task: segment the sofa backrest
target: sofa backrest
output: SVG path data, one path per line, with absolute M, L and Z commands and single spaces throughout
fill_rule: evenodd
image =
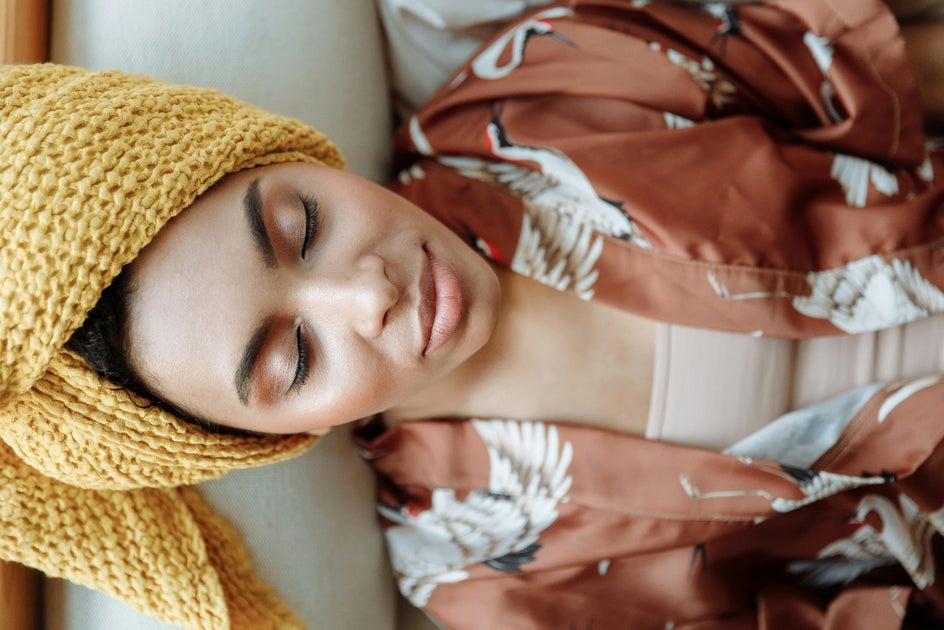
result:
M 297 118 L 325 132 L 341 147 L 353 171 L 380 183 L 386 179 L 391 133 L 391 116 L 380 29 L 372 0 L 199 0 L 53 0 L 51 8 L 50 61 L 96 69 L 114 68 L 151 75 L 168 81 L 216 88 L 269 110 Z M 337 429 L 304 456 L 281 464 L 243 471 L 200 485 L 205 498 L 241 532 L 258 573 L 311 628 L 364 628 L 390 630 L 396 627 L 395 591 L 374 510 L 373 477 L 357 456 L 345 429 Z M 49 630 L 100 628 L 154 629 L 167 627 L 104 595 L 61 581 L 46 581 L 46 620 Z

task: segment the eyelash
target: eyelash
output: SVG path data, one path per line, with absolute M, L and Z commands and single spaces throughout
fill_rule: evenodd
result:
M 308 195 L 300 197 L 305 215 L 305 229 L 301 252 L 301 259 L 305 258 L 320 224 L 319 202 L 312 196 Z M 294 376 L 290 385 L 290 390 L 297 391 L 304 383 L 309 372 L 310 352 L 304 337 L 301 325 L 296 328 L 296 339 L 298 360 Z
M 312 240 L 317 231 L 320 224 L 320 215 L 318 202 L 313 196 L 303 196 L 301 199 L 305 214 L 305 229 L 304 238 L 301 251 L 301 259 L 305 258 L 311 245 Z
M 307 343 L 306 344 L 300 324 L 296 330 L 296 339 L 298 355 L 298 361 L 294 377 L 290 386 L 290 390 L 298 390 L 305 382 L 309 369 L 309 351 Z

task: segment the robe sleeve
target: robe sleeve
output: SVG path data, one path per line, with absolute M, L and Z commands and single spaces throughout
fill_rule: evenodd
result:
M 800 338 L 878 330 L 944 311 L 944 269 L 939 262 L 944 151 L 924 136 L 914 79 L 895 20 L 881 2 L 793 2 L 735 5 L 591 0 L 544 7 L 506 28 L 477 52 L 398 133 L 396 162 L 401 171 L 393 188 L 445 222 L 486 256 L 538 281 L 660 321 L 765 336 Z

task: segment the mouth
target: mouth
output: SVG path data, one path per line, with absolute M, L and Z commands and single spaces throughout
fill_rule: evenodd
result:
M 425 345 L 422 354 L 427 357 L 449 341 L 455 333 L 463 313 L 461 288 L 457 276 L 448 264 L 424 246 L 423 249 L 427 259 L 420 277 L 420 294 L 419 317 Z

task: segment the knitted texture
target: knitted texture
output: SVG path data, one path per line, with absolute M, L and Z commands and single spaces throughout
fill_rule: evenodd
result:
M 214 434 L 147 405 L 101 379 L 77 356 L 62 348 L 113 279 L 171 218 L 226 174 L 259 165 L 295 160 L 344 167 L 340 152 L 325 136 L 297 121 L 270 114 L 212 90 L 170 85 L 142 76 L 47 65 L 0 67 L 0 439 L 4 481 L 0 497 L 0 555 L 117 595 L 140 610 L 185 627 L 295 627 L 299 623 L 249 571 L 247 558 L 233 533 L 194 493 L 176 487 L 220 475 L 231 469 L 278 461 L 299 453 L 314 442 L 313 436 L 235 436 Z
M 216 515 L 193 488 L 147 488 L 130 491 L 98 491 L 79 488 L 50 479 L 26 465 L 0 441 L 0 557 L 33 566 L 54 577 L 62 577 L 100 590 L 174 626 L 201 630 L 301 628 L 305 627 L 284 605 L 275 594 L 252 574 L 250 562 L 236 532 Z

